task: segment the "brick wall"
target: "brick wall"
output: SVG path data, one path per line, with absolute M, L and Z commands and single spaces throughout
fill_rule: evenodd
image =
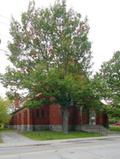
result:
M 30 118 L 32 119 L 31 122 L 29 122 L 30 125 L 32 123 L 34 125 L 38 125 L 42 124 L 46 125 L 47 124 L 48 126 L 49 122 L 49 106 L 46 105 L 38 108 L 32 109 L 30 111 Z
M 44 126 L 52 127 L 52 125 L 55 129 L 61 129 L 62 127 L 62 114 L 60 105 L 56 104 L 53 104 L 49 106 L 48 105 L 44 105 L 44 106 L 32 109 L 26 108 L 22 108 L 14 113 L 13 114 L 10 123 L 10 125 L 21 125 L 28 126 L 28 125 L 33 127 L 34 124 L 37 129 L 37 124 L 39 127 L 43 125 Z M 84 125 L 89 124 L 89 115 L 87 111 L 84 111 L 81 118 L 80 113 L 78 109 L 74 107 L 71 107 L 69 110 L 69 125 L 72 126 L 77 126 L 81 124 L 81 123 Z M 108 123 L 108 119 L 106 114 L 104 113 L 97 113 L 96 118 L 96 123 L 97 125 L 101 125 L 106 126 Z
M 50 112 L 49 117 L 49 124 L 52 125 L 61 125 L 62 123 L 62 114 L 60 106 L 61 105 L 55 104 L 51 105 L 50 104 L 49 110 L 49 114 Z
M 97 113 L 96 118 L 96 125 L 102 125 L 106 127 L 108 127 L 108 117 L 106 113 L 102 112 L 101 113 Z

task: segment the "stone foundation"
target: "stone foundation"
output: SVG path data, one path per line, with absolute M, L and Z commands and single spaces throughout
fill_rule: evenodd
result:
M 103 134 L 107 134 L 108 130 L 104 127 L 101 125 L 82 125 L 81 128 L 82 131 L 89 132 L 99 133 L 105 135 Z
M 49 129 L 49 125 L 8 125 L 8 128 L 16 129 L 20 131 L 34 131 L 47 130 Z
M 62 125 L 8 125 L 8 128 L 11 128 L 16 129 L 20 131 L 39 131 L 46 130 L 57 131 L 59 132 L 63 130 L 63 129 Z M 104 134 L 107 134 L 107 129 L 100 125 L 69 125 L 69 130 L 72 131 L 79 131 L 92 132 Z
M 33 131 L 40 131 L 45 130 L 49 130 L 49 125 L 32 125 L 33 129 Z
M 8 125 L 8 128 L 17 129 L 15 130 L 23 131 L 27 131 L 27 125 Z
M 62 131 L 63 130 L 62 125 L 49 125 L 49 130 L 56 131 Z

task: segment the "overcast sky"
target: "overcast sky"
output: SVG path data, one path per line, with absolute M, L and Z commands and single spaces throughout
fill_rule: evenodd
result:
M 88 17 L 90 28 L 89 38 L 92 43 L 93 60 L 94 64 L 93 70 L 96 71 L 99 69 L 102 62 L 109 60 L 112 56 L 113 54 L 116 50 L 120 50 L 120 0 L 67 0 L 67 7 L 72 8 L 77 11 L 80 12 L 83 17 L 88 16 Z M 0 37 L 1 41 L 0 48 L 0 73 L 3 73 L 5 70 L 5 68 L 8 64 L 7 58 L 6 58 L 5 54 L 7 50 L 7 41 L 10 40 L 9 30 L 9 26 L 11 18 L 11 16 L 15 17 L 16 19 L 20 19 L 20 16 L 22 12 L 26 10 L 29 2 L 29 0 L 4 0 L 0 2 Z M 49 4 L 54 4 L 55 0 L 35 0 L 36 4 L 36 6 L 41 8 L 44 7 L 51 5 Z M 0 96 L 5 94 L 5 90 L 1 85 L 0 86 Z

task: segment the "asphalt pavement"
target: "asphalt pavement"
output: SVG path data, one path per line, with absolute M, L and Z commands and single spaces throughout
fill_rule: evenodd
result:
M 1 144 L 0 145 L 0 159 L 120 159 L 120 135 L 101 137 L 89 138 L 79 139 L 59 140 L 39 141 L 34 141 L 14 132 L 10 132 L 12 133 L 3 133 L 3 136 L 2 134 L 3 140 L 7 143 Z

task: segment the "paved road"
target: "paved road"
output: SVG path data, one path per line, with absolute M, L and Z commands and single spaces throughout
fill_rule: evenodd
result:
M 102 139 L 104 138 L 86 139 L 79 139 L 58 141 L 38 142 L 31 144 L 27 143 L 23 141 L 23 144 L 19 144 L 12 145 L 10 146 L 9 144 L 3 145 L 1 143 L 0 150 L 0 159 L 120 159 L 120 138 L 119 136 L 113 137 L 115 136 Z

